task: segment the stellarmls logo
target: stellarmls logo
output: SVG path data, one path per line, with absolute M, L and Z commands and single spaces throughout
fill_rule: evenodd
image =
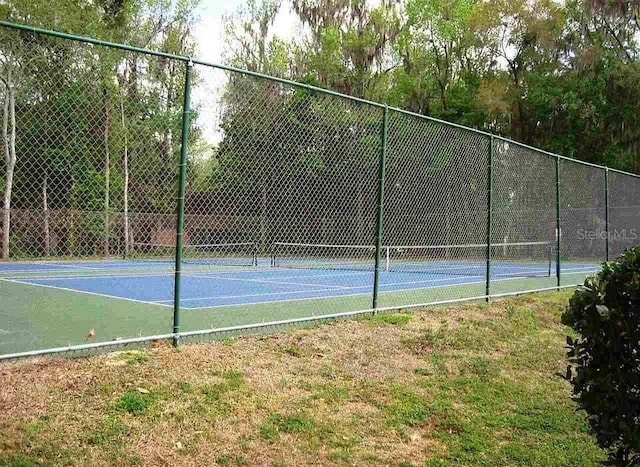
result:
M 615 229 L 608 232 L 605 230 L 598 229 L 594 230 L 578 229 L 578 240 L 605 240 L 608 235 L 609 240 L 625 240 L 629 241 L 638 240 L 639 234 L 637 229 Z

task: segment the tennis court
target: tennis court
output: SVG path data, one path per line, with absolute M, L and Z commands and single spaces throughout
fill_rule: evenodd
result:
M 201 309 L 272 302 L 285 302 L 309 299 L 363 295 L 371 296 L 374 270 L 373 247 L 340 245 L 309 245 L 281 244 L 285 254 L 266 258 L 239 257 L 203 256 L 187 268 L 183 275 L 181 306 L 188 309 Z M 3 282 L 131 301 L 173 308 L 173 291 L 174 273 L 170 269 L 170 259 L 140 260 L 68 261 L 0 263 L 0 273 Z M 486 244 L 466 246 L 418 247 L 383 247 L 383 259 L 380 275 L 380 292 L 397 292 L 466 284 L 484 284 L 486 279 L 486 262 L 463 257 L 486 248 Z M 491 265 L 492 280 L 504 280 L 552 277 L 556 272 L 552 257 L 547 259 L 497 260 Z M 592 272 L 598 268 L 596 263 L 572 263 L 563 266 L 562 272 L 569 274 Z M 458 257 L 449 260 L 423 257 L 426 255 L 444 255 L 447 248 Z M 542 243 L 507 245 L 512 248 L 525 249 L 530 253 L 532 246 L 539 247 Z M 305 250 L 312 250 L 314 256 L 304 255 Z M 498 250 L 506 245 L 495 245 L 493 249 Z M 394 254 L 404 255 L 396 260 Z
M 135 259 L 0 262 L 0 291 L 13 302 L 2 310 L 13 310 L 2 317 L 0 353 L 66 345 L 79 341 L 89 328 L 97 328 L 99 341 L 112 341 L 121 338 L 166 331 L 172 320 L 174 273 L 170 257 L 145 257 Z M 195 248 L 198 255 L 187 258 L 182 275 L 181 307 L 183 311 L 183 329 L 189 330 L 291 319 L 325 314 L 332 311 L 352 311 L 370 308 L 374 273 L 374 247 L 354 246 L 283 244 L 275 247 L 272 256 L 257 257 L 248 249 L 240 256 L 238 248 L 213 251 Z M 486 261 L 472 259 L 475 250 L 486 249 L 485 245 L 438 247 L 382 247 L 379 280 L 380 306 L 451 300 L 484 294 L 486 280 Z M 552 258 L 514 258 L 514 249 L 529 255 L 537 251 L 546 251 L 546 245 L 534 244 L 494 245 L 495 253 L 507 250 L 511 258 L 496 258 L 491 265 L 492 284 L 496 294 L 554 285 L 556 271 Z M 562 274 L 575 278 L 597 270 L 597 263 L 573 262 L 562 265 Z
M 508 294 L 574 287 L 605 262 L 637 243 L 640 226 L 640 179 L 635 175 L 562 157 L 489 133 L 444 122 L 379 103 L 355 99 L 310 86 L 176 56 L 167 58 L 184 88 L 169 106 L 162 94 L 145 88 L 145 80 L 108 79 L 115 85 L 105 96 L 104 75 L 76 72 L 95 69 L 96 51 L 107 51 L 116 71 L 136 62 L 142 70 L 156 70 L 159 53 L 31 28 L 26 32 L 44 38 L 45 49 L 28 47 L 16 60 L 24 84 L 15 88 L 17 109 L 8 129 L 15 137 L 14 164 L 7 164 L 4 180 L 10 180 L 0 218 L 0 360 L 29 355 L 73 351 L 161 339 L 199 339 L 266 330 L 363 313 L 492 298 Z M 57 53 L 40 54 L 48 47 L 63 50 L 74 67 L 67 69 L 45 59 Z M 25 41 L 23 26 L 4 24 L 9 43 Z

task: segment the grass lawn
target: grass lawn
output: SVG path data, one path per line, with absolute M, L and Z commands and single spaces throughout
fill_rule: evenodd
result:
M 571 292 L 556 292 L 505 299 L 490 303 L 426 309 L 412 313 L 385 314 L 273 335 L 238 338 L 215 343 L 186 345 L 177 351 L 167 346 L 74 359 L 43 359 L 0 365 L 0 465 L 24 466 L 37 465 L 389 465 L 400 466 L 497 465 L 592 466 L 605 458 L 588 433 L 584 413 L 576 413 L 569 385 L 556 374 L 565 372 L 564 343 L 568 330 L 558 320 Z

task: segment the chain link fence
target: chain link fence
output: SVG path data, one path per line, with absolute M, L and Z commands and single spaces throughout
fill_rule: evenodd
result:
M 563 158 L 492 135 L 304 85 L 170 55 L 3 23 L 0 29 L 0 91 L 3 163 L 0 280 L 0 359 L 170 339 L 196 340 L 389 309 L 493 297 L 578 284 L 604 261 L 638 243 L 640 216 L 640 177 Z
M 574 161 L 563 159 L 560 164 L 560 204 L 561 234 L 560 255 L 567 272 L 562 279 L 568 284 L 576 283 L 576 275 L 581 278 L 580 265 L 586 263 L 600 263 L 607 260 L 606 189 L 606 172 L 600 168 L 578 163 Z

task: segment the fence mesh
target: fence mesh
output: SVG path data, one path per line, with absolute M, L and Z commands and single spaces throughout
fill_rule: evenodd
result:
M 487 189 L 487 164 L 489 152 L 489 137 L 397 112 L 390 112 L 386 161 L 383 231 L 383 244 L 393 247 L 399 254 L 403 254 L 413 266 L 403 268 L 403 273 L 409 269 L 422 271 L 422 277 L 396 278 L 408 282 L 406 290 L 390 285 L 382 284 L 381 306 L 396 306 L 482 295 L 485 281 L 484 268 L 479 271 L 474 265 L 486 255 L 473 245 L 486 243 Z M 469 269 L 463 284 L 453 287 L 450 279 L 443 278 L 439 273 L 455 270 L 459 273 L 464 266 Z M 441 248 L 416 248 L 415 247 L 443 246 Z
M 84 343 L 89 330 L 95 328 L 98 341 L 157 334 L 171 329 L 170 307 L 173 290 L 172 261 L 164 263 L 161 270 L 149 269 L 135 258 L 149 258 L 150 252 L 142 244 L 164 243 L 166 257 L 175 259 L 176 201 L 182 105 L 181 98 L 185 67 L 180 61 L 164 64 L 157 58 L 60 39 L 2 29 L 2 85 L 0 89 L 6 128 L 4 139 L 2 242 L 4 261 L 0 263 L 0 328 L 7 331 L 0 342 L 0 354 Z M 161 300 L 168 300 L 164 307 L 148 303 L 152 287 L 162 291 Z M 152 69 L 164 76 L 152 84 L 136 70 Z
M 542 288 L 552 286 L 555 280 L 548 275 L 550 261 L 555 262 L 556 241 L 556 159 L 506 140 L 495 138 L 493 146 L 492 244 L 509 243 L 539 244 L 539 248 L 526 248 L 514 255 L 511 260 L 515 266 L 496 273 L 498 280 L 493 288 L 496 292 Z M 523 278 L 523 272 L 529 273 Z
M 579 282 L 606 258 L 607 234 L 611 258 L 638 242 L 640 227 L 640 178 L 609 170 L 607 211 L 605 169 L 563 159 L 556 173 L 557 158 L 507 140 L 396 110 L 269 78 L 202 64 L 193 65 L 191 87 L 184 88 L 191 62 L 2 27 L 0 31 L 0 111 L 2 115 L 2 199 L 0 281 L 0 355 L 81 345 L 91 341 L 111 344 L 145 336 L 171 337 L 175 301 L 181 329 L 196 339 L 215 329 L 216 335 L 268 326 L 275 328 L 291 322 L 371 311 L 377 283 L 377 307 L 385 309 L 474 298 L 558 286 L 558 270 L 566 286 Z M 178 233 L 180 154 L 187 147 L 181 270 L 175 271 Z M 181 290 L 176 301 L 175 277 L 181 277 Z M 183 118 L 190 136 L 183 140 Z M 184 96 L 191 95 L 192 106 L 187 109 Z
M 253 322 L 366 309 L 370 307 L 374 256 L 367 257 L 368 273 L 324 276 L 314 271 L 298 271 L 281 261 L 280 268 L 272 268 L 271 259 L 278 245 L 287 244 L 301 266 L 304 261 L 320 270 L 321 265 L 313 260 L 323 256 L 331 264 L 322 264 L 323 268 L 336 268 L 343 259 L 343 251 L 326 254 L 326 245 L 374 245 L 376 233 L 375 223 L 378 161 L 381 153 L 381 109 L 295 88 L 288 85 L 197 65 L 194 71 L 199 80 L 208 86 L 206 94 L 196 95 L 198 120 L 209 122 L 208 132 L 219 139 L 215 149 L 200 154 L 191 152 L 185 206 L 185 239 L 197 243 L 249 243 L 255 246 L 257 270 L 199 277 L 201 293 L 184 303 L 193 308 L 219 309 L 205 325 L 249 324 Z M 198 329 L 203 325 L 199 317 L 186 316 L 184 329 Z M 230 308 L 243 305 L 246 315 Z M 206 299 L 222 295 L 223 301 Z
M 626 174 L 610 171 L 609 176 L 609 220 L 610 256 L 614 258 L 624 252 L 625 249 L 632 247 L 640 243 L 640 179 Z
M 9 117 L 15 116 L 15 166 L 12 180 L 10 245 L 12 258 L 57 257 L 110 257 L 136 254 L 135 245 L 140 242 L 167 241 L 175 232 L 175 199 L 177 187 L 177 151 L 180 145 L 181 101 L 169 95 L 178 93 L 184 74 L 184 65 L 173 62 L 162 86 L 150 86 L 145 81 L 137 82 L 133 70 L 140 67 L 158 67 L 157 59 L 145 55 L 124 53 L 110 49 L 98 49 L 70 41 L 3 31 L 5 42 L 13 44 L 13 50 L 9 51 L 5 72 L 10 91 L 5 87 L 5 103 Z M 148 104 L 154 99 L 155 108 Z
M 606 261 L 607 253 L 606 200 L 605 170 L 564 159 L 560 162 L 560 179 L 561 259 L 564 265 L 565 273 L 562 278 L 563 283 L 570 284 L 576 283 L 576 277 L 584 276 L 584 273 L 593 270 L 593 266 Z

